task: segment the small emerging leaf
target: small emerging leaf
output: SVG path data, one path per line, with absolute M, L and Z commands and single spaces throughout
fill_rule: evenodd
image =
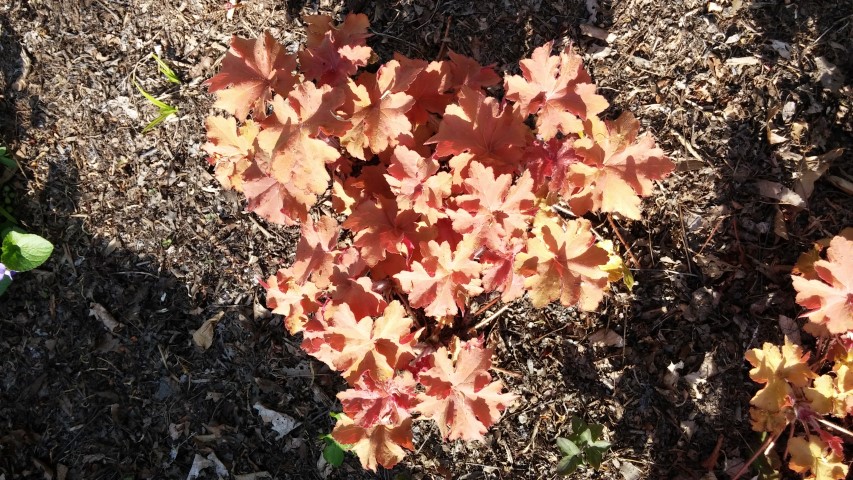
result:
M 578 455 L 581 451 L 579 447 L 575 443 L 568 439 L 560 436 L 557 440 L 557 444 L 560 449 L 565 453 L 567 457 L 573 457 Z
M 327 463 L 335 467 L 339 467 L 343 462 L 345 455 L 345 451 L 349 448 L 337 442 L 332 436 L 328 434 L 322 437 L 326 444 L 322 452 L 323 456 Z
M 154 58 L 158 65 L 158 70 L 172 83 L 181 84 L 181 82 L 177 75 L 160 57 L 153 53 L 150 55 Z
M 577 468 L 581 463 L 582 459 L 580 456 L 569 457 L 563 457 L 557 466 L 557 473 L 561 475 L 569 475 L 575 472 Z

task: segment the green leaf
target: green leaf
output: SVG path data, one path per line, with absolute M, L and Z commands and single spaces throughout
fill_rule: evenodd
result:
M 562 458 L 558 464 L 556 470 L 558 474 L 563 475 L 569 475 L 575 472 L 578 466 L 581 464 L 582 458 L 578 456 L 572 457 L 566 457 Z
M 573 457 L 580 454 L 581 450 L 575 443 L 568 439 L 563 437 L 557 437 L 557 445 L 564 453 L 566 456 Z
M 602 440 L 596 441 L 590 443 L 589 447 L 605 450 L 609 448 L 611 444 L 607 441 Z
M 584 444 L 585 445 L 589 445 L 593 442 L 592 435 L 591 431 L 588 429 L 586 429 L 581 432 L 580 431 L 579 439 L 580 443 Z
M 593 439 L 598 439 L 602 438 L 602 437 L 604 426 L 600 424 L 589 424 L 588 426 L 591 433 Z
M 158 70 L 171 82 L 177 84 L 182 84 L 176 73 L 158 56 L 154 53 L 151 53 L 152 58 L 154 58 L 158 65 Z
M 326 444 L 322 452 L 323 456 L 327 463 L 335 467 L 339 467 L 343 462 L 346 450 L 345 446 L 339 443 L 329 434 L 322 437 Z
M 595 448 L 585 450 L 585 456 L 587 461 L 590 465 L 596 469 L 600 468 L 602 462 L 603 456 L 603 451 Z
M 22 233 L 18 231 L 12 230 L 4 237 L 2 245 L 2 255 L 0 255 L 0 262 L 10 269 L 17 272 L 23 272 L 34 269 L 46 261 L 49 257 L 53 250 L 53 245 L 45 239 L 37 235 Z
M 159 100 L 147 92 L 133 79 L 132 83 L 145 98 L 154 105 L 157 106 L 160 111 L 158 116 L 145 127 L 142 131 L 143 134 L 149 132 L 173 114 L 177 113 L 178 109 Z

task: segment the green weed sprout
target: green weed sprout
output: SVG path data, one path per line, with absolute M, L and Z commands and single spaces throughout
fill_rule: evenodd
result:
M 176 114 L 178 111 L 177 107 L 169 105 L 156 98 L 144 90 L 137 82 L 134 75 L 131 81 L 140 93 L 151 103 L 159 109 L 159 114 L 156 118 L 146 125 L 142 132 L 144 134 L 150 131 L 164 121 L 170 116 Z M 180 84 L 181 82 L 177 75 L 160 57 L 151 52 L 151 56 L 157 63 L 159 72 L 163 74 L 170 83 Z
M 561 475 L 568 475 L 574 473 L 579 466 L 588 464 L 597 470 L 600 466 L 604 455 L 610 446 L 609 442 L 602 440 L 604 426 L 597 424 L 588 424 L 580 418 L 575 416 L 571 420 L 572 434 L 567 438 L 561 437 L 557 438 L 557 445 L 565 455 L 557 465 L 557 473 Z

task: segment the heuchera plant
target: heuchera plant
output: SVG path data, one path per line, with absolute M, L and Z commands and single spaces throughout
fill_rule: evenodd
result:
M 787 451 L 790 455 L 788 467 L 809 479 L 832 480 L 847 478 L 849 466 L 845 464 L 843 441 L 836 433 L 851 435 L 849 431 L 825 419 L 832 416 L 843 422 L 853 411 L 853 228 L 834 238 L 825 249 L 825 259 L 820 258 L 824 246 L 819 245 L 812 251 L 801 256 L 792 278 L 797 293 L 796 301 L 807 310 L 803 316 L 809 319 L 804 329 L 819 338 L 817 361 L 811 361 L 811 354 L 786 339 L 782 348 L 767 342 L 761 348 L 748 351 L 745 358 L 754 366 L 749 377 L 765 386 L 750 400 L 753 430 L 769 433 L 767 442 L 758 452 L 764 451 L 790 426 Z M 797 425 L 802 425 L 802 433 L 794 433 Z
M 521 62 L 522 75 L 506 76 L 502 101 L 487 93 L 502 82 L 495 69 L 450 51 L 446 60 L 428 62 L 397 55 L 373 72 L 362 69 L 372 60 L 366 15 L 350 15 L 337 27 L 327 15 L 306 16 L 307 40 L 298 53 L 291 54 L 267 33 L 256 39 L 233 38 L 219 73 L 207 82 L 217 97 L 215 105 L 231 115 L 208 117 L 206 151 L 222 186 L 245 193 L 249 209 L 273 223 L 302 226 L 293 264 L 280 270 L 266 282 L 268 307 L 283 316 L 290 334 L 303 333 L 303 349 L 340 372 L 352 388 L 337 395 L 344 409 L 331 436 L 352 448 L 366 469 L 394 466 L 412 446 L 412 418 L 432 419 L 446 439 L 479 440 L 516 397 L 489 373 L 493 351 L 470 328 L 472 302 L 512 301 L 526 294 L 537 308 L 559 299 L 562 304 L 592 311 L 601 302 L 609 281 L 620 278 L 612 256 L 598 245 L 589 221 L 579 217 L 589 212 L 617 213 L 631 219 L 640 218 L 640 196 L 650 194 L 654 180 L 667 176 L 674 167 L 649 135 L 638 137 L 639 124 L 629 112 L 610 122 L 598 117 L 609 104 L 597 92 L 578 55 L 569 48 L 554 54 L 550 42 Z M 573 214 L 568 221 L 556 213 L 557 209 Z

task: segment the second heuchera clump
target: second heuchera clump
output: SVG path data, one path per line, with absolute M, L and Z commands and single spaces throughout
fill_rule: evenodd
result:
M 256 39 L 234 38 L 220 70 L 207 84 L 230 117 L 209 116 L 205 149 L 222 185 L 245 193 L 249 209 L 273 223 L 302 226 L 294 263 L 266 281 L 268 307 L 283 317 L 290 333 L 303 333 L 303 349 L 342 374 L 352 388 L 338 395 L 344 411 L 331 435 L 340 443 L 350 445 L 366 469 L 395 466 L 412 446 L 412 414 L 435 421 L 445 439 L 479 440 L 516 397 L 489 373 L 493 351 L 469 327 L 471 302 L 512 301 L 527 294 L 536 308 L 554 301 L 588 310 L 596 309 L 610 281 L 618 279 L 624 267 L 618 257 L 599 246 L 589 221 L 579 217 L 589 212 L 617 213 L 632 220 L 640 217 L 640 198 L 674 168 L 650 135 L 638 137 L 638 123 L 629 112 L 611 122 L 598 117 L 608 106 L 571 48 L 553 55 L 551 42 L 535 50 L 531 58 L 521 61 L 522 76 L 506 76 L 502 101 L 486 92 L 502 82 L 494 69 L 451 51 L 447 60 L 428 62 L 397 55 L 372 73 L 363 69 L 374 55 L 367 43 L 368 21 L 365 15 L 350 15 L 337 27 L 327 15 L 305 17 L 307 40 L 297 54 L 290 54 L 267 33 Z M 566 220 L 556 211 L 570 212 L 577 218 Z

